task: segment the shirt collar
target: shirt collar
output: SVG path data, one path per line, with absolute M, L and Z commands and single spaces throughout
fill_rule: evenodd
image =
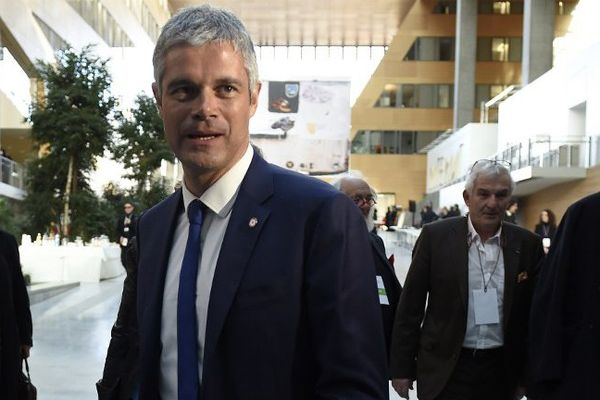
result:
M 472 221 L 469 214 L 468 219 L 468 239 L 469 243 L 478 242 L 482 241 L 481 240 L 480 236 L 475 229 L 472 223 Z M 501 234 L 502 230 L 502 224 L 501 222 L 500 226 L 495 234 L 487 240 L 491 240 L 494 239 L 500 241 Z
M 253 150 L 251 145 L 249 145 L 241 159 L 228 171 L 205 191 L 199 199 L 213 212 L 223 218 L 227 215 L 233 206 L 234 200 L 244 177 L 248 170 L 253 157 Z M 185 210 L 186 214 L 188 206 L 193 200 L 198 199 L 186 186 L 184 178 L 182 186 L 182 192 Z

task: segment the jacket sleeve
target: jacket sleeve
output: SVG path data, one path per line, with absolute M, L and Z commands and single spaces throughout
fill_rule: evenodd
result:
M 414 247 L 412 261 L 407 275 L 398 306 L 393 329 L 390 359 L 391 378 L 416 378 L 416 358 L 419 346 L 421 324 L 423 320 L 426 300 L 429 286 L 430 260 L 431 251 L 429 227 L 425 225 Z
M 385 346 L 381 316 L 378 300 L 375 270 L 367 229 L 358 210 L 346 196 L 338 194 L 319 210 L 314 229 L 311 233 L 305 265 L 305 306 L 309 323 L 310 337 L 315 349 L 315 356 L 318 368 L 315 399 L 389 399 L 388 391 Z
M 8 252 L 7 259 L 11 270 L 13 291 L 16 318 L 19 331 L 20 344 L 32 346 L 32 321 L 29 298 L 21 268 L 18 246 L 16 239 L 11 235 L 7 235 L 8 246 L 7 247 Z
M 136 379 L 138 364 L 138 338 L 136 309 L 137 293 L 136 283 L 137 279 L 137 244 L 134 236 L 128 247 L 126 257 L 127 276 L 124 282 L 121 302 L 116 320 L 111 331 L 111 338 L 107 352 L 102 379 L 96 383 L 99 400 L 113 400 L 125 398 L 129 399 Z

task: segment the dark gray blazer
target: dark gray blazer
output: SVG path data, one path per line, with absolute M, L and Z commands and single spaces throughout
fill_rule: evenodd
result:
M 466 217 L 456 217 L 438 221 L 424 226 L 413 251 L 413 259 L 405 283 L 396 315 L 392 338 L 391 371 L 393 378 L 412 378 L 417 380 L 419 400 L 427 400 L 435 398 L 445 386 L 455 366 L 460 354 L 466 328 L 468 303 L 468 253 L 467 236 L 468 230 Z M 512 224 L 504 223 L 501 240 L 503 248 L 505 275 L 503 324 L 506 373 L 511 390 L 525 383 L 527 327 L 534 279 L 538 263 L 543 256 L 541 237 Z

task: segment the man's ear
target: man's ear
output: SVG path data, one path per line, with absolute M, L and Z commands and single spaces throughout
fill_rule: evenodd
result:
M 466 191 L 468 190 L 464 190 L 463 193 L 463 197 L 464 201 L 468 208 L 470 201 L 470 197 L 468 192 Z
M 156 82 L 153 82 L 152 85 L 152 89 L 153 93 L 159 112 L 161 111 L 162 105 L 161 99 L 160 92 L 158 85 Z
M 255 113 L 257 108 L 259 95 L 262 85 L 261 81 L 257 82 L 255 88 L 250 93 L 250 117 L 252 117 Z

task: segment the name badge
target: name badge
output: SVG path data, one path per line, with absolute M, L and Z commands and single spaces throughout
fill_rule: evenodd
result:
M 129 232 L 129 227 L 127 226 L 126 227 L 125 226 L 123 230 L 125 233 Z
M 380 304 L 385 305 L 390 305 L 387 295 L 383 280 L 381 276 L 376 276 L 378 291 Z
M 473 290 L 475 318 L 475 324 L 478 325 L 495 324 L 499 323 L 498 302 L 497 292 L 496 288 L 488 288 L 486 293 L 483 289 Z

